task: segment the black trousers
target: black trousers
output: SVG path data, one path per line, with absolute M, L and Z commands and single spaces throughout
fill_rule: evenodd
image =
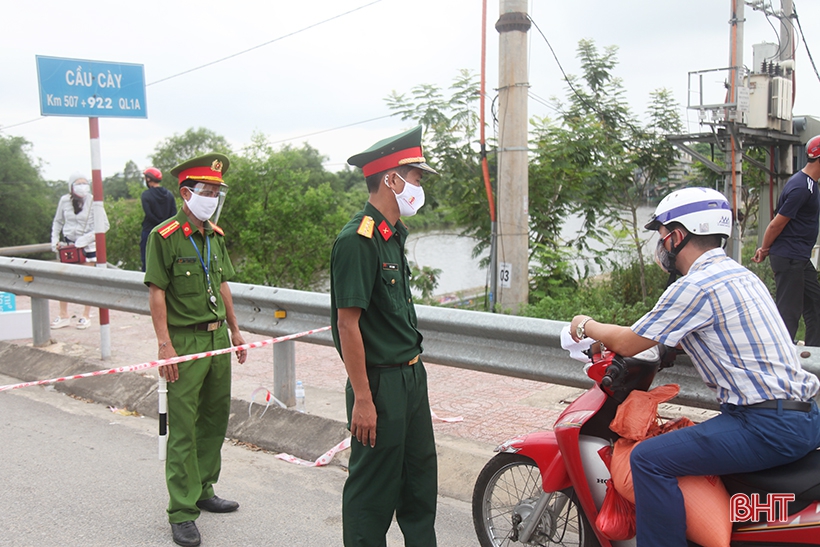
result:
M 796 260 L 773 255 L 769 255 L 770 263 L 775 276 L 776 290 L 776 305 L 792 339 L 795 339 L 800 317 L 802 316 L 806 325 L 805 344 L 809 346 L 820 346 L 820 286 L 816 269 L 810 260 Z

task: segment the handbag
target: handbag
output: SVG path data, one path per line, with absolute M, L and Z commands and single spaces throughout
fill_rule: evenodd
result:
M 86 262 L 85 252 L 82 248 L 78 248 L 73 244 L 59 247 L 59 257 L 61 263 L 65 263 L 82 264 Z

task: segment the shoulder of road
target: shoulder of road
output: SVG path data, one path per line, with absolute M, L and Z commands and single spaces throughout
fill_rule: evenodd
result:
M 469 502 L 475 478 L 497 445 L 514 436 L 550 428 L 567 405 L 584 390 L 426 363 L 431 409 L 438 418 L 462 417 L 463 421 L 452 423 L 434 420 L 439 462 L 440 494 Z M 231 414 L 227 436 L 253 448 L 287 453 L 312 462 L 347 437 L 344 390 L 346 378 L 344 366 L 333 348 L 296 342 L 296 377 L 305 384 L 307 414 L 281 408 L 273 404 L 266 408 L 265 390 L 273 391 L 273 353 L 269 347 L 252 350 L 245 365 L 233 364 Z M 84 331 L 71 327 L 51 331 L 52 344 L 43 348 L 32 348 L 30 340 L 0 342 L 0 373 L 25 381 L 33 381 L 138 364 L 156 359 L 156 344 L 150 317 L 123 312 L 110 311 L 111 358 L 102 361 L 99 353 L 100 335 L 97 317 L 92 317 L 92 327 Z M 65 393 L 118 409 L 127 409 L 148 417 L 157 417 L 157 372 L 149 370 L 145 372 L 113 374 L 58 383 L 54 388 Z M 664 404 L 661 412 L 666 418 L 684 414 L 699 422 L 715 413 L 711 411 Z M 330 465 L 347 466 L 347 451 L 336 454 Z M 246 342 L 264 340 L 265 336 L 248 334 Z M 58 310 L 56 302 L 51 302 L 51 316 L 56 317 Z M 81 306 L 71 305 L 69 310 L 79 314 Z M 26 305 L 24 298 L 18 298 L 18 308 Z

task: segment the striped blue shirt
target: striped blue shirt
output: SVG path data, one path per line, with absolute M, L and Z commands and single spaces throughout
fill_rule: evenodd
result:
M 669 346 L 681 345 L 708 386 L 716 391 L 718 402 L 740 405 L 748 405 L 772 399 L 792 399 L 808 401 L 820 391 L 820 382 L 816 376 L 802 369 L 797 352 L 767 288 L 758 277 L 725 255 L 723 249 L 712 249 L 701 255 L 691 266 L 689 272 L 666 290 L 653 309 L 631 327 L 636 334 Z

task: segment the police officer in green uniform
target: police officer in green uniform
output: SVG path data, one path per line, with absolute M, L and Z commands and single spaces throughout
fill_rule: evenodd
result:
M 226 249 L 223 230 L 210 220 L 223 200 L 226 187 L 222 178 L 229 168 L 229 159 L 222 154 L 210 154 L 181 163 L 170 172 L 179 179 L 180 195 L 184 201 L 182 208 L 175 217 L 159 224 L 150 234 L 147 245 L 145 282 L 149 288 L 149 301 L 153 324 L 159 346 L 158 357 L 164 359 L 245 344 L 236 321 L 228 280 L 235 274 Z M 217 482 L 221 467 L 221 450 L 227 427 L 230 409 L 231 355 L 227 354 L 161 367 L 158 372 L 168 381 L 168 408 L 169 424 L 166 469 L 166 481 L 170 499 L 167 511 L 175 543 L 185 546 L 197 546 L 201 540 L 195 521 L 201 510 L 222 513 L 237 510 L 238 503 L 217 497 L 212 486 Z M 246 351 L 237 352 L 239 363 L 246 361 Z
M 347 163 L 362 168 L 369 191 L 368 203 L 340 232 L 334 244 L 331 259 L 331 306 L 333 338 L 349 377 L 346 387 L 348 426 L 353 437 L 349 462 L 349 475 L 343 491 L 343 534 L 345 547 L 380 547 L 386 545 L 386 535 L 394 513 L 403 533 L 406 547 L 431 547 L 437 545 L 434 528 L 437 492 L 437 459 L 428 397 L 426 372 L 420 358 L 422 337 L 417 328 L 417 320 L 409 286 L 410 273 L 405 254 L 405 243 L 408 232 L 400 217 L 413 215 L 424 203 L 424 193 L 420 183 L 423 173 L 437 173 L 425 162 L 421 147 L 422 127 L 417 128 L 379 142 L 364 152 L 350 158 Z

